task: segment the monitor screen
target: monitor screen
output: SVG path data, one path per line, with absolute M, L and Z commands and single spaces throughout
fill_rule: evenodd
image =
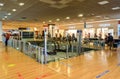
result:
M 34 38 L 34 32 L 22 32 L 22 38 Z

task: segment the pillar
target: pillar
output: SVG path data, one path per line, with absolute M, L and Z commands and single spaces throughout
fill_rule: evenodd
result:
M 2 27 L 2 22 L 0 20 L 0 43 L 2 40 L 2 32 L 3 34 Z

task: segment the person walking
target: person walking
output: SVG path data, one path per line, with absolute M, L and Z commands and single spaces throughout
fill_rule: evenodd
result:
M 110 51 L 113 45 L 113 37 L 109 32 L 108 34 L 108 40 L 107 38 L 109 47 Z
M 8 44 L 8 41 L 10 37 L 10 35 L 11 34 L 7 33 L 5 35 L 5 46 L 9 45 Z

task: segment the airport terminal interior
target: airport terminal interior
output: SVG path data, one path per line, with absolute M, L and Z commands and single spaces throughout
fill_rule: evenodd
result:
M 120 79 L 120 21 L 120 0 L 0 0 L 0 79 Z

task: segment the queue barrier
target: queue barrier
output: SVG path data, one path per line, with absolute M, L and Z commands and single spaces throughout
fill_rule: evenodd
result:
M 68 42 L 66 43 L 62 42 L 58 42 L 54 44 L 48 44 L 47 51 L 51 52 L 51 48 L 53 51 L 56 47 L 56 49 L 62 49 L 66 51 L 62 52 L 57 52 L 57 54 L 55 55 L 47 55 L 49 54 L 45 55 L 45 53 L 44 48 L 39 46 L 34 45 L 28 42 L 16 39 L 15 39 L 11 37 L 8 42 L 8 45 L 23 53 L 28 56 L 43 64 L 44 64 L 50 61 L 50 59 L 52 60 L 56 60 L 57 58 L 61 59 L 62 58 L 69 58 L 74 56 L 78 56 L 79 55 L 78 52 L 80 50 L 80 53 L 86 50 L 85 49 L 85 48 L 78 48 L 79 46 L 77 42 Z M 94 44 L 96 41 L 93 41 L 93 45 L 93 46 L 92 46 L 89 44 L 87 44 L 91 42 L 87 42 L 86 48 L 87 46 L 89 47 L 87 48 L 94 47 L 94 48 L 97 47 L 96 48 L 100 47 L 101 44 L 101 46 L 103 45 L 104 47 L 104 42 L 102 41 L 98 41 L 97 44 L 99 44 L 98 47 L 97 46 L 94 46 Z M 5 40 L 5 39 L 3 36 L 3 44 Z M 63 53 L 62 55 L 58 55 L 62 53 Z M 83 43 L 82 46 L 83 47 L 84 47 Z
M 14 39 L 11 37 L 8 42 L 8 46 L 10 46 L 14 48 L 28 56 L 32 57 L 33 58 L 37 61 L 43 64 L 47 61 L 43 60 L 46 59 L 43 57 L 45 57 L 43 53 L 44 51 L 43 52 L 43 47 L 41 47 L 29 44 L 30 43 L 26 42 L 20 40 Z M 2 41 L 4 44 L 5 39 L 4 36 Z

